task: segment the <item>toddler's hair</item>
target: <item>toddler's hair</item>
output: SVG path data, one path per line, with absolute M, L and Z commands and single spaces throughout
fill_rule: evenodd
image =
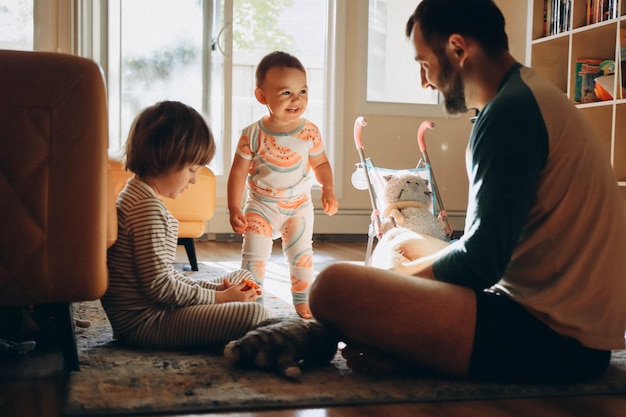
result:
M 268 71 L 272 68 L 281 68 L 285 67 L 297 69 L 305 73 L 307 72 L 300 60 L 294 56 L 288 53 L 280 51 L 275 51 L 263 57 L 259 63 L 256 70 L 256 87 L 261 88 L 265 80 Z
M 186 165 L 206 165 L 212 160 L 215 154 L 215 142 L 211 131 L 204 118 L 193 108 L 183 103 L 176 101 L 162 101 L 146 108 L 136 117 L 130 129 L 125 151 L 126 161 L 126 169 L 137 174 L 140 178 L 147 177 L 155 177 L 176 170 L 181 169 Z

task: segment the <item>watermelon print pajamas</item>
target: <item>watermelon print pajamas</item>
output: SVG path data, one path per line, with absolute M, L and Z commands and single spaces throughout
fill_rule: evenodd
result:
M 243 129 L 236 151 L 239 156 L 252 162 L 246 182 L 247 196 L 243 212 L 248 222 L 248 226 L 244 234 L 242 252 L 242 268 L 250 271 L 259 283 L 264 283 L 266 262 L 270 258 L 274 239 L 280 237 L 282 241 L 282 248 L 289 266 L 293 304 L 297 305 L 308 301 L 308 291 L 313 279 L 313 256 L 312 241 L 314 217 L 311 189 L 313 182 L 309 158 L 324 153 L 324 148 L 320 133 L 316 125 L 303 118 L 301 125 L 293 131 L 285 133 L 277 133 L 268 131 L 260 120 Z

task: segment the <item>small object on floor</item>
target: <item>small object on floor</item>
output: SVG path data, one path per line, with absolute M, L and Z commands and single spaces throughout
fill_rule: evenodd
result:
M 15 342 L 10 340 L 4 339 L 0 339 L 0 356 L 16 355 L 20 355 L 25 354 L 33 350 L 36 346 L 36 342 L 31 340 L 27 341 L 19 342 Z
M 88 328 L 91 326 L 91 322 L 87 320 L 79 319 L 75 319 L 75 323 L 76 327 L 81 328 Z
M 296 380 L 301 376 L 303 366 L 321 366 L 329 363 L 333 358 L 337 350 L 338 337 L 332 332 L 317 321 L 293 317 L 278 317 L 268 319 L 242 337 L 227 344 L 224 350 L 224 356 L 231 365 L 244 368 L 274 371 L 288 378 Z

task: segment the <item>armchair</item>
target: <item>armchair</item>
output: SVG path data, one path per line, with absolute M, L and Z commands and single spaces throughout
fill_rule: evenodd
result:
M 205 232 L 205 221 L 213 217 L 215 209 L 216 181 L 214 173 L 207 167 L 202 167 L 198 173 L 197 183 L 192 186 L 175 199 L 161 197 L 168 209 L 179 221 L 178 244 L 184 246 L 190 262 L 191 270 L 197 271 L 198 267 L 195 249 L 194 238 L 200 237 Z M 128 179 L 134 175 L 132 172 L 126 171 L 122 162 L 116 159 L 109 159 L 109 166 L 113 179 L 114 194 L 116 197 L 124 187 Z
M 63 350 L 66 370 L 78 370 L 78 365 L 71 308 L 71 302 L 98 299 L 107 289 L 106 248 L 115 239 L 116 229 L 110 226 L 116 222 L 107 167 L 108 127 L 106 91 L 100 67 L 93 61 L 65 54 L 0 50 L 0 231 L 0 307 L 40 306 L 51 315 Z

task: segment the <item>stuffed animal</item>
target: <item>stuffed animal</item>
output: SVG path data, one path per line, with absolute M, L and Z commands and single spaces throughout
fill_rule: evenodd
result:
M 416 173 L 409 171 L 400 171 L 383 177 L 386 182 L 383 197 L 385 207 L 384 218 L 381 229 L 384 234 L 392 228 L 397 226 L 406 228 L 420 234 L 431 236 L 443 240 L 447 238 L 444 228 L 429 208 L 432 202 L 432 192 L 429 187 L 429 181 Z
M 242 337 L 227 344 L 224 349 L 224 356 L 232 366 L 237 366 L 245 368 L 255 368 L 270 371 L 274 371 L 290 379 L 298 379 L 302 372 L 301 366 L 320 366 L 329 363 L 335 355 L 339 339 L 336 334 L 315 320 L 304 319 L 297 317 L 277 317 L 268 319 L 259 324 L 255 329 L 251 330 Z

